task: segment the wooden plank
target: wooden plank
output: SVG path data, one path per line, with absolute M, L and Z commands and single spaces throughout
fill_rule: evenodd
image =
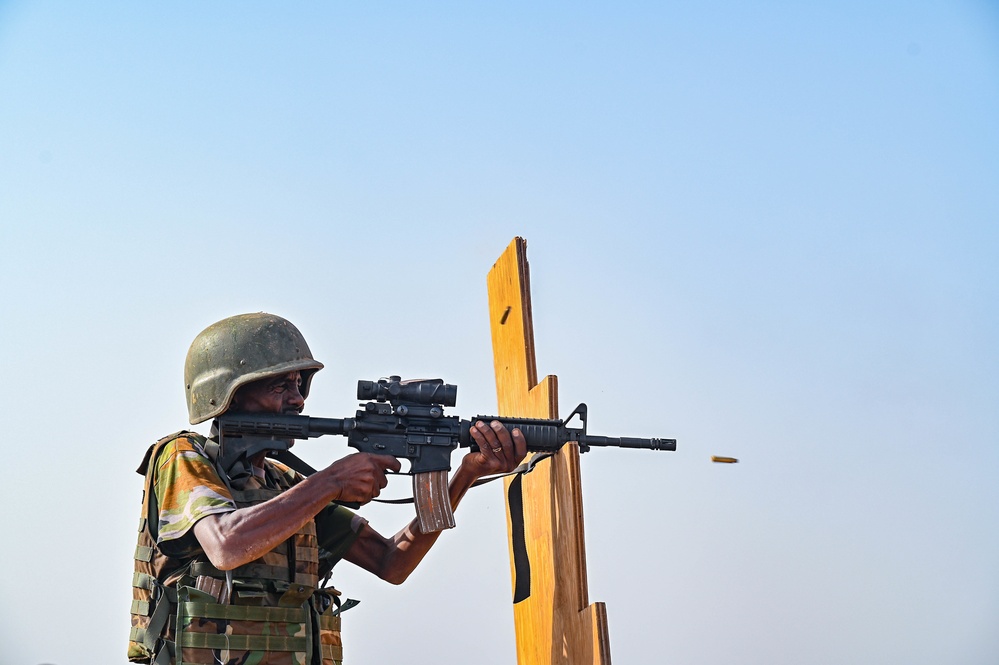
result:
M 518 570 L 516 554 L 515 516 L 509 508 L 510 490 L 515 481 L 507 478 L 508 528 L 515 599 L 514 612 L 519 665 L 559 664 L 563 665 L 610 664 L 610 656 L 606 609 L 603 603 L 589 604 L 588 597 L 578 448 L 566 445 L 557 455 L 540 463 L 533 472 L 519 477 L 523 496 L 523 541 L 530 566 L 530 584 L 528 597 L 518 600 Z M 539 382 L 537 377 L 526 241 L 516 237 L 491 269 L 487 279 L 499 415 L 544 418 L 558 418 L 557 378 L 549 375 Z

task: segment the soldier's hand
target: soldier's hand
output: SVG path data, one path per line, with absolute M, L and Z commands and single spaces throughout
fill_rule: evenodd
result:
M 355 453 L 335 462 L 322 471 L 333 495 L 331 500 L 340 502 L 366 503 L 379 496 L 380 492 L 387 484 L 386 471 L 398 472 L 401 468 L 400 462 L 394 457 L 386 455 L 375 455 L 367 453 Z
M 475 422 L 470 429 L 470 434 L 480 451 L 468 453 L 461 463 L 477 477 L 512 471 L 523 460 L 527 453 L 527 441 L 519 429 L 509 430 L 502 422 L 493 420 L 490 424 L 480 421 Z

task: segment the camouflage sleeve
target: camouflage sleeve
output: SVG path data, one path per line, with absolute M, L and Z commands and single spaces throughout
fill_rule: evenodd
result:
M 196 522 L 207 515 L 230 512 L 236 509 L 232 496 L 202 448 L 195 440 L 185 437 L 180 437 L 164 446 L 156 462 L 154 489 L 159 510 L 158 544 L 181 540 L 192 528 Z

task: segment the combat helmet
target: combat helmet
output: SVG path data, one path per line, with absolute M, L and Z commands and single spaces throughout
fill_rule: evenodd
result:
M 301 394 L 307 398 L 312 375 L 324 365 L 314 359 L 304 337 L 294 325 L 282 317 L 261 312 L 230 317 L 213 324 L 199 333 L 191 345 L 186 358 L 185 373 L 186 396 L 190 423 L 196 424 L 217 416 L 228 408 L 236 390 L 241 386 L 254 381 L 297 371 L 302 373 Z

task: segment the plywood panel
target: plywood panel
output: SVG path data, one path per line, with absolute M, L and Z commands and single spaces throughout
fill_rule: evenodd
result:
M 515 599 L 514 610 L 519 664 L 609 665 L 610 657 L 606 610 L 602 603 L 589 604 L 588 597 L 578 448 L 568 444 L 555 456 L 540 463 L 533 472 L 520 477 L 523 500 L 523 540 L 530 565 L 529 595 L 518 600 L 518 572 L 514 554 L 516 517 L 508 510 L 508 528 Z M 554 375 L 537 380 L 530 292 L 530 281 L 525 239 L 515 238 L 492 268 L 487 279 L 499 415 L 544 418 L 558 418 L 557 380 Z M 508 497 L 513 480 L 506 479 Z

